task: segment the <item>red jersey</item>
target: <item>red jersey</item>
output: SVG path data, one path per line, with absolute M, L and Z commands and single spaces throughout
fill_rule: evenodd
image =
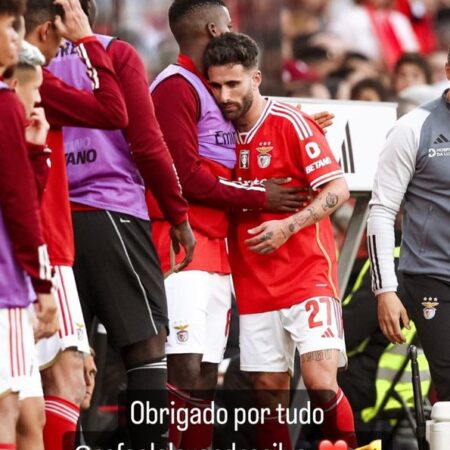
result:
M 25 139 L 25 111 L 17 96 L 3 85 L 0 89 L 0 150 L 0 212 L 14 256 L 21 269 L 29 275 L 32 281 L 35 291 L 39 293 L 50 293 L 52 286 L 49 276 L 48 258 L 39 211 L 38 193 L 36 187 L 36 178 L 30 162 Z M 8 284 L 7 273 L 0 273 L 0 281 L 3 286 Z M 2 239 L 1 244 L 1 252 L 10 252 L 6 241 Z M 0 265 L 3 269 L 8 258 L 0 254 Z
M 251 252 L 243 241 L 251 237 L 247 231 L 266 221 L 283 219 L 291 214 L 254 211 L 242 211 L 234 215 L 230 230 L 230 260 L 239 310 L 241 314 L 260 313 L 289 307 L 315 296 L 325 296 L 338 297 L 336 251 L 331 223 L 328 217 L 316 224 L 302 229 L 277 250 L 269 255 L 262 255 Z M 316 190 L 322 185 L 343 175 L 339 165 L 336 161 L 322 131 L 312 119 L 292 107 L 276 102 L 268 101 L 263 114 L 253 128 L 247 133 L 240 133 L 238 137 L 236 174 L 239 180 L 253 184 L 258 184 L 270 178 L 292 177 L 291 185 Z

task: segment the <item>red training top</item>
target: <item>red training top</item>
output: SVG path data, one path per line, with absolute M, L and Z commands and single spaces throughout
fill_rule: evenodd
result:
M 48 262 L 43 259 L 44 240 L 42 226 L 39 211 L 38 196 L 34 176 L 25 141 L 25 115 L 24 108 L 15 94 L 11 90 L 1 89 L 0 94 L 0 137 L 1 141 L 0 162 L 0 208 L 14 251 L 15 256 L 20 266 L 31 278 L 34 289 L 39 293 L 47 293 L 51 291 L 52 284 L 50 280 L 43 279 L 40 275 L 48 274 L 50 270 L 43 270 L 43 265 Z

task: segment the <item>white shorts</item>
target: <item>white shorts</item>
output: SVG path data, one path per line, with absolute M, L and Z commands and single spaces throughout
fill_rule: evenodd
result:
M 287 372 L 293 373 L 295 349 L 299 351 L 300 355 L 311 352 L 328 349 L 336 349 L 340 351 L 339 366 L 345 366 L 347 361 L 345 350 L 345 345 L 341 306 L 339 301 L 330 297 L 315 297 L 288 308 L 280 310 L 255 314 L 240 315 L 240 352 L 241 370 L 249 372 Z
M 30 383 L 30 378 L 33 372 L 33 366 L 37 366 L 33 329 L 30 317 L 26 308 L 2 308 L 0 311 L 0 396 L 10 392 L 16 392 L 21 393 Z
M 55 361 L 59 353 L 69 348 L 74 348 L 83 353 L 90 353 L 90 349 L 86 329 L 74 276 L 72 268 L 68 266 L 55 266 L 55 283 L 57 290 L 56 294 L 59 311 L 59 315 L 60 331 L 51 337 L 39 340 L 37 344 L 38 360 L 41 370 L 51 366 Z
M 203 355 L 202 362 L 220 363 L 223 358 L 228 336 L 231 307 L 231 282 L 229 276 L 193 270 L 171 274 L 165 281 L 168 307 L 169 325 L 170 332 L 167 340 L 166 349 L 166 354 L 183 354 L 194 353 Z

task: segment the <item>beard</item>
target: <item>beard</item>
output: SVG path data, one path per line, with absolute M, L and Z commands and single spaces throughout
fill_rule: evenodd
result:
M 232 102 L 222 103 L 219 105 L 223 115 L 227 120 L 231 121 L 235 121 L 239 119 L 245 115 L 249 110 L 253 103 L 253 91 L 249 90 L 242 99 L 242 102 Z

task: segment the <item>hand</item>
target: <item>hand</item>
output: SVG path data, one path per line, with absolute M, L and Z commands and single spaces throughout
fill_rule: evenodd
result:
M 265 222 L 255 228 L 248 230 L 248 233 L 256 236 L 245 241 L 245 243 L 249 248 L 252 251 L 259 254 L 269 254 L 276 250 L 288 240 L 292 234 L 286 220 L 274 220 Z
M 328 131 L 325 129 L 333 124 L 333 120 L 335 117 L 335 115 L 326 111 L 322 111 L 324 112 L 313 113 L 315 114 L 311 114 L 310 113 L 311 119 L 312 117 L 323 130 L 325 134 Z M 295 108 L 299 111 L 303 110 L 301 104 L 296 104 Z
M 311 116 L 323 130 L 325 134 L 327 132 L 326 128 L 330 127 L 333 123 L 333 119 L 335 118 L 335 115 L 326 111 L 322 112 L 316 113 L 315 114 L 311 114 Z
M 184 248 L 185 252 L 185 257 L 182 262 L 174 267 L 173 272 L 178 272 L 184 269 L 192 261 L 194 252 L 195 244 L 196 244 L 194 235 L 191 228 L 188 219 L 178 225 L 171 227 L 170 232 L 173 248 L 176 255 L 180 252 L 180 244 Z
M 285 212 L 296 212 L 299 208 L 303 208 L 313 198 L 308 194 L 310 190 L 298 187 L 283 187 L 282 185 L 290 182 L 292 178 L 273 178 L 265 181 L 265 186 L 267 197 L 267 202 L 266 209 L 270 211 Z
M 46 144 L 47 136 L 50 126 L 46 119 L 43 107 L 35 107 L 32 112 L 30 116 L 30 123 L 25 130 L 25 134 L 26 142 L 30 144 L 43 146 Z
M 37 341 L 42 338 L 46 338 L 51 336 L 59 330 L 58 311 L 55 299 L 53 294 L 47 294 L 39 293 L 37 296 L 37 301 L 35 305 L 37 322 L 35 333 L 35 340 Z
M 76 42 L 83 38 L 94 35 L 87 16 L 82 9 L 79 0 L 54 0 L 53 4 L 62 6 L 64 10 L 64 22 L 58 14 L 55 19 L 55 26 L 62 37 L 72 42 Z
M 391 342 L 401 344 L 406 342 L 405 338 L 401 330 L 400 321 L 406 329 L 410 329 L 409 324 L 409 318 L 407 312 L 398 296 L 395 292 L 388 292 L 377 295 L 378 307 L 378 318 L 380 327 L 385 337 Z

